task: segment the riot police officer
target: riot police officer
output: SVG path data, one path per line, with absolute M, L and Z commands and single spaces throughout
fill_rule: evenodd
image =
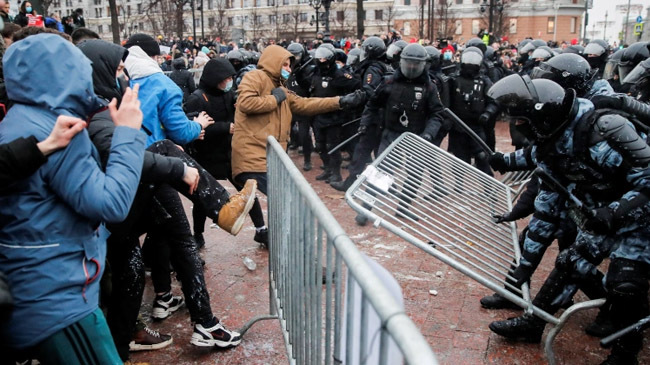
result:
M 494 145 L 494 122 L 498 107 L 487 97 L 487 92 L 492 85 L 488 77 L 481 74 L 480 70 L 483 59 L 482 53 L 476 46 L 465 49 L 461 57 L 460 71 L 451 78 L 450 109 L 462 119 L 476 134 L 490 145 Z M 449 151 L 465 162 L 470 163 L 473 157 L 478 169 L 493 177 L 487 158 L 489 158 L 480 148 L 476 142 L 459 127 L 455 125 L 449 133 Z
M 400 55 L 402 51 L 408 44 L 407 41 L 399 40 L 389 45 L 386 51 L 386 57 L 388 62 L 394 70 L 395 69 L 399 68 L 400 64 Z
M 316 62 L 316 71 L 312 77 L 310 92 L 311 97 L 324 97 L 341 96 L 349 93 L 359 88 L 360 84 L 358 80 L 349 73 L 345 73 L 337 68 L 335 62 L 335 54 L 323 44 L 317 49 L 314 57 Z M 323 180 L 328 183 L 333 182 L 339 182 L 342 180 L 340 171 L 341 163 L 341 155 L 339 150 L 330 155 L 328 152 L 340 143 L 341 129 L 341 124 L 346 120 L 344 115 L 339 111 L 327 113 L 318 115 L 314 117 L 314 128 L 320 131 L 316 133 L 317 143 L 325 148 L 319 153 L 325 166 L 325 171 L 316 177 L 317 180 Z
M 315 68 L 312 61 L 302 44 L 298 43 L 292 43 L 286 48 L 294 57 L 293 71 L 287 81 L 288 89 L 294 92 L 299 96 L 304 97 L 309 97 L 309 91 L 311 87 L 311 80 L 314 74 Z M 312 169 L 311 156 L 313 145 L 310 129 L 313 117 L 293 114 L 292 131 L 297 128 L 297 133 L 292 133 L 291 138 L 291 143 L 302 146 L 303 158 L 303 171 L 309 171 Z
M 428 56 L 427 62 L 428 66 L 428 75 L 430 79 L 435 85 L 439 93 L 440 99 L 443 106 L 448 108 L 450 105 L 450 78 L 442 72 L 442 53 L 436 48 L 432 46 L 424 47 L 427 52 Z M 436 146 L 440 146 L 440 144 L 451 128 L 451 122 L 444 118 L 443 119 L 443 123 L 439 131 L 432 141 Z
M 585 48 L 583 54 L 587 60 L 589 64 L 593 70 L 597 70 L 597 76 L 599 79 L 602 78 L 605 68 L 606 63 L 610 52 L 610 48 L 608 43 L 601 39 L 596 39 L 589 42 Z
M 362 51 L 360 48 L 353 48 L 348 52 L 346 66 L 348 66 L 350 71 L 356 74 L 360 63 L 360 59 Z
M 620 115 L 595 113 L 593 103 L 576 97 L 574 89 L 566 90 L 552 81 L 541 79 L 527 80 L 517 75 L 512 75 L 495 84 L 489 94 L 507 114 L 525 118 L 529 124 L 534 144 L 527 158 L 517 158 L 516 154 L 509 155 L 507 160 L 534 160 L 537 166 L 566 186 L 570 186 L 573 193 L 588 208 L 580 208 L 567 203 L 567 197 L 555 191 L 547 192 L 555 199 L 547 200 L 551 213 L 542 224 L 550 228 L 558 224 L 557 215 L 570 209 L 579 229 L 575 244 L 558 255 L 554 269 L 534 299 L 533 304 L 549 313 L 554 313 L 564 304 L 568 303 L 579 287 L 591 298 L 605 296 L 616 328 L 623 328 L 648 315 L 648 282 L 650 271 L 650 252 L 647 248 L 650 229 L 647 212 L 650 211 L 649 183 L 646 177 L 650 175 L 650 148 L 628 120 Z M 546 322 L 528 314 L 504 321 L 490 323 L 490 329 L 501 336 L 536 342 L 540 340 Z M 637 364 L 636 357 L 642 345 L 642 335 L 636 331 L 618 339 L 604 364 Z M 608 255 L 611 259 L 604 285 L 597 267 Z M 512 276 L 519 279 L 526 270 L 527 257 L 522 253 L 522 260 Z M 588 292 L 582 287 L 590 283 Z M 548 185 L 541 190 L 550 190 Z
M 380 85 L 365 107 L 362 117 L 361 124 L 368 124 L 374 120 L 381 119 L 385 120 L 385 127 L 382 132 L 379 150 L 379 154 L 403 133 L 408 132 L 415 133 L 431 143 L 442 125 L 442 120 L 439 114 L 443 109 L 436 86 L 428 77 L 427 66 L 428 53 L 421 45 L 414 43 L 406 46 L 401 53 L 399 68 L 391 75 L 385 77 L 385 81 Z M 421 175 L 409 175 L 405 182 L 405 187 L 402 193 L 397 193 L 400 197 L 400 206 L 398 210 L 401 214 L 417 220 L 415 216 L 407 211 L 407 206 L 415 196 L 421 180 Z M 412 172 L 418 169 L 407 169 Z

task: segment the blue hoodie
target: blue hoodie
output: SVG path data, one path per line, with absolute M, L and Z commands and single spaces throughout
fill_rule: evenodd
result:
M 112 142 L 111 153 L 104 173 L 100 167 L 98 154 L 85 130 L 76 135 L 67 147 L 50 155 L 47 162 L 35 174 L 14 184 L 8 194 L 0 197 L 0 270 L 7 274 L 15 305 L 9 321 L 0 325 L 0 340 L 10 347 L 23 349 L 37 344 L 57 331 L 78 321 L 98 308 L 99 282 L 104 268 L 107 232 L 101 222 L 119 222 L 125 218 L 135 195 L 143 163 L 145 134 L 129 127 L 116 127 Z M 3 61 L 8 97 L 15 102 L 0 126 L 0 143 L 6 143 L 20 137 L 33 135 L 39 140 L 44 140 L 52 130 L 58 115 L 64 114 L 85 119 L 103 105 L 93 91 L 91 63 L 81 51 L 58 35 L 40 34 L 15 43 L 6 51 Z

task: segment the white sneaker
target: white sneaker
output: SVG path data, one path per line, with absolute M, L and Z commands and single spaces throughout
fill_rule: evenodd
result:
M 206 328 L 199 324 L 194 325 L 194 331 L 190 343 L 196 346 L 205 347 L 217 347 L 224 348 L 233 347 L 239 345 L 241 341 L 241 335 L 237 332 L 228 330 L 219 322 L 214 327 Z
M 170 296 L 170 299 L 166 301 L 161 297 L 157 296 L 153 304 L 152 317 L 156 319 L 164 319 L 170 316 L 174 312 L 178 310 L 184 303 L 183 296 Z

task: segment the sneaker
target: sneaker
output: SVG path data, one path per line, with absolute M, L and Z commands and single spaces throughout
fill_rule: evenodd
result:
M 153 304 L 152 317 L 156 319 L 164 319 L 170 316 L 174 312 L 183 306 L 184 302 L 183 297 L 179 296 L 172 296 L 170 292 L 165 295 L 161 296 L 156 296 Z M 164 297 L 168 296 L 168 298 Z
M 247 215 L 252 207 L 255 200 L 255 195 L 257 187 L 257 183 L 256 180 L 250 179 L 246 181 L 243 189 L 235 195 L 231 196 L 228 202 L 220 209 L 217 224 L 223 229 L 233 235 L 237 235 L 241 229 Z
M 213 327 L 209 328 L 205 328 L 200 324 L 196 324 L 194 327 L 194 331 L 190 343 L 196 346 L 205 347 L 217 347 L 224 348 L 233 347 L 239 345 L 241 341 L 241 335 L 237 332 L 228 330 L 219 322 Z
M 155 350 L 163 348 L 169 346 L 174 341 L 170 335 L 161 334 L 157 331 L 153 330 L 146 326 L 144 329 L 137 331 L 134 335 L 132 340 L 129 344 L 129 350 L 132 351 Z
M 264 229 L 257 231 L 256 229 L 256 232 L 254 236 L 254 241 L 258 242 L 259 243 L 263 246 L 268 246 L 268 228 L 262 228 Z

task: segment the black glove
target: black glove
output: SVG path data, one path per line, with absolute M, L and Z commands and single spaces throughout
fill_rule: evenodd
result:
M 426 133 L 424 133 L 419 136 L 428 142 L 432 144 L 433 138 L 430 134 Z
M 277 87 L 271 91 L 271 95 L 272 95 L 276 98 L 278 106 L 282 101 L 284 101 L 286 98 L 286 94 L 282 88 L 281 87 Z
M 501 215 L 494 215 L 492 216 L 495 223 L 498 224 L 505 222 L 510 222 L 514 220 L 511 216 L 511 212 L 508 212 Z
M 615 96 L 603 95 L 597 95 L 590 99 L 594 105 L 596 109 L 608 108 L 611 109 L 623 109 L 623 99 L 619 97 Z
M 350 109 L 355 108 L 365 103 L 365 93 L 361 89 L 356 91 L 340 97 L 339 101 L 339 105 L 341 109 Z
M 504 174 L 507 170 L 508 172 L 508 166 L 505 160 L 504 155 L 505 154 L 498 152 L 494 152 L 489 158 L 489 163 L 493 170 L 497 171 L 502 174 Z
M 367 126 L 365 125 L 360 125 L 357 132 L 360 134 L 358 135 L 365 135 L 367 132 Z
M 491 117 L 492 116 L 488 113 L 482 113 L 479 117 L 478 119 L 478 123 L 481 125 L 487 125 Z
M 595 209 L 591 210 L 591 217 L 587 218 L 581 228 L 587 231 L 599 234 L 603 234 L 610 233 L 614 229 L 615 223 L 615 218 L 610 208 L 608 206 Z

